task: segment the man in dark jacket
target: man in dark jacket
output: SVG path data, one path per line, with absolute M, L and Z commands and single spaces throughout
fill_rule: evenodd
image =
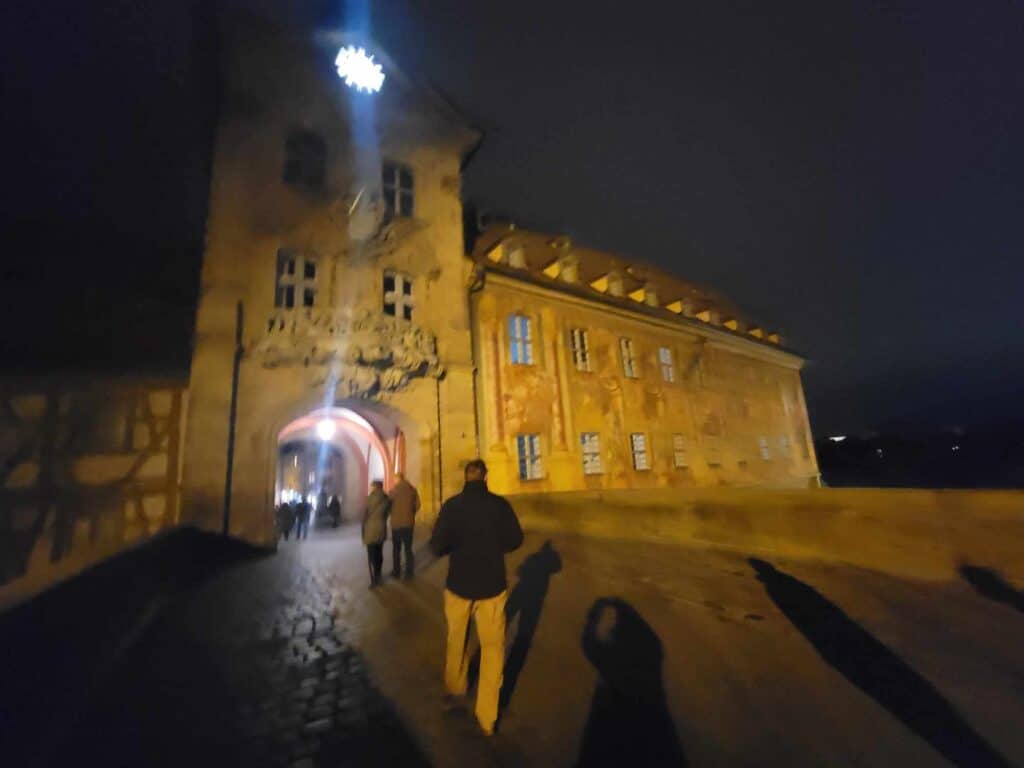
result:
M 507 585 L 504 556 L 522 545 L 523 532 L 508 500 L 488 491 L 486 484 L 487 467 L 482 460 L 476 459 L 466 465 L 464 490 L 443 504 L 430 541 L 431 550 L 439 557 L 450 556 L 444 601 L 448 633 L 445 672 L 446 696 L 453 701 L 465 695 L 467 688 L 467 656 L 468 624 L 471 617 L 475 620 L 481 647 L 481 657 L 475 714 L 478 722 L 485 735 L 493 734 L 498 712 L 498 700 L 503 678 Z

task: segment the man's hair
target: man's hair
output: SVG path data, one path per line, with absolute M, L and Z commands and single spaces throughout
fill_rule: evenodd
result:
M 371 481 L 371 486 L 374 487 L 378 488 L 383 489 L 383 481 L 379 479 L 375 479 Z
M 484 479 L 487 474 L 487 467 L 485 463 L 482 459 L 473 459 L 465 465 L 465 481 Z

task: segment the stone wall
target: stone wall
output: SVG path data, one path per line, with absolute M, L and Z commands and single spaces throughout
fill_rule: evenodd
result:
M 269 545 L 276 539 L 272 514 L 277 435 L 288 423 L 316 409 L 342 403 L 366 416 L 381 411 L 405 432 L 409 476 L 420 488 L 429 515 L 437 499 L 458 489 L 461 463 L 475 454 L 472 363 L 466 287 L 471 264 L 464 258 L 459 162 L 477 138 L 427 92 L 411 84 L 376 47 L 388 77 L 380 93 L 356 96 L 338 79 L 331 64 L 338 49 L 318 37 L 301 38 L 241 16 L 226 20 L 223 54 L 223 102 L 218 127 L 191 375 L 185 501 L 192 522 L 204 529 L 219 530 L 222 522 L 233 388 L 237 411 L 234 423 L 230 533 L 254 543 Z M 321 138 L 325 153 L 323 183 L 304 186 L 284 178 L 290 138 L 296 130 Z M 411 174 L 414 205 L 411 214 L 381 219 L 382 168 L 396 163 Z M 295 254 L 298 275 L 310 265 L 310 307 L 300 292 L 293 307 L 281 306 L 275 289 L 283 253 Z M 412 318 L 384 317 L 384 273 L 399 273 L 411 288 Z
M 475 296 L 476 348 L 481 437 L 496 491 L 514 493 L 594 489 L 720 486 L 806 486 L 816 484 L 817 468 L 800 378 L 801 358 L 761 343 L 698 327 L 693 323 L 664 321 L 497 274 L 487 274 L 485 288 Z M 543 478 L 523 481 L 518 476 L 516 434 L 540 434 L 545 470 Z M 531 365 L 513 364 L 510 359 L 508 317 L 514 314 L 530 317 L 534 360 Z M 601 462 L 600 473 L 584 475 L 581 436 L 583 432 L 599 434 Z M 578 370 L 571 351 L 571 329 L 584 329 L 588 337 L 589 370 Z M 650 469 L 634 468 L 630 433 L 644 435 Z M 636 377 L 624 376 L 619 340 L 630 338 L 635 355 Z M 671 376 L 664 375 L 658 355 L 662 347 L 671 353 Z M 675 435 L 682 437 L 682 453 L 676 457 Z
M 661 489 L 516 496 L 511 499 L 526 529 L 564 532 L 615 539 L 720 547 L 745 553 L 841 562 L 915 579 L 941 580 L 953 577 L 958 567 L 965 564 L 996 570 L 1008 579 L 1024 585 L 1024 560 L 1021 556 L 1021 543 L 1024 539 L 1024 492 L 849 489 L 780 490 L 736 489 Z
M 54 379 L 48 380 L 0 381 L 0 607 L 16 602 L 111 555 L 179 522 L 179 497 L 183 423 L 187 404 L 184 380 L 127 379 Z

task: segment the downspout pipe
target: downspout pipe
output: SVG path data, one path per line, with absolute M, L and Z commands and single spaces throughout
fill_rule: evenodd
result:
M 473 299 L 473 295 L 482 291 L 485 286 L 486 272 L 481 265 L 475 263 L 467 293 L 467 299 L 469 323 L 471 339 L 471 351 L 473 358 L 472 381 L 474 428 L 474 434 L 477 457 L 482 457 L 480 431 L 479 358 L 479 338 L 476 305 Z

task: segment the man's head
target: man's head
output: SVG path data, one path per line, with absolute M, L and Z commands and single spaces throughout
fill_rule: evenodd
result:
M 481 459 L 475 459 L 468 462 L 465 467 L 465 482 L 480 481 L 485 481 L 487 474 L 487 468 L 485 462 Z
M 371 482 L 371 491 L 383 491 L 383 480 L 376 479 Z

